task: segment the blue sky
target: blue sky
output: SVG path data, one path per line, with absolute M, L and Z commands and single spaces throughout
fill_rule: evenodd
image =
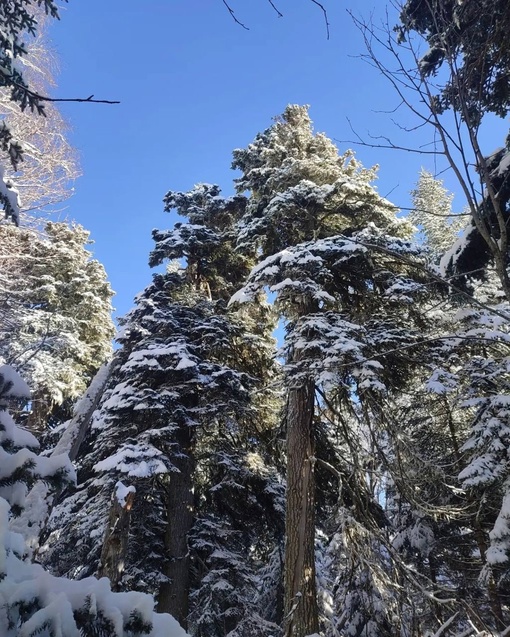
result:
M 225 194 L 230 194 L 235 173 L 230 169 L 232 149 L 246 145 L 290 103 L 309 104 L 316 130 L 338 140 L 352 139 L 347 117 L 360 133 L 403 135 L 393 128 L 387 112 L 398 103 L 383 77 L 358 57 L 363 50 L 362 38 L 346 10 L 367 16 L 384 5 L 366 0 L 324 0 L 331 28 L 328 41 L 322 11 L 309 0 L 274 0 L 284 17 L 279 19 L 267 0 L 232 0 L 230 4 L 249 31 L 234 23 L 221 0 L 70 0 L 61 13 L 61 21 L 51 28 L 51 39 L 62 63 L 57 96 L 120 99 L 119 105 L 67 104 L 61 108 L 71 125 L 71 140 L 80 153 L 83 172 L 65 214 L 91 230 L 95 256 L 104 264 L 117 295 L 113 302 L 120 316 L 132 306 L 133 296 L 151 280 L 147 264 L 152 228 L 170 227 L 177 220 L 163 211 L 162 198 L 168 190 L 188 190 L 197 182 L 219 183 Z M 414 187 L 421 165 L 434 172 L 434 163 L 427 158 L 393 151 L 356 148 L 358 158 L 366 165 L 380 164 L 378 190 L 400 206 L 409 206 L 409 190 Z M 431 131 L 420 131 L 418 140 L 405 139 L 406 145 L 430 142 Z M 489 149 L 503 144 L 499 131 Z M 397 115 L 405 126 L 410 122 L 404 110 Z M 353 145 L 338 143 L 341 151 Z

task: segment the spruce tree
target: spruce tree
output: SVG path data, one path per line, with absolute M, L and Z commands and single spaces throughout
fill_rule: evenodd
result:
M 136 298 L 136 306 L 123 321 L 119 341 L 122 347 L 115 355 L 111 375 L 79 457 L 78 488 L 53 510 L 40 556 L 54 571 L 80 578 L 95 572 L 108 575 L 117 589 L 150 591 L 157 596 L 159 611 L 171 611 L 184 625 L 188 619 L 200 634 L 218 634 L 257 625 L 255 606 L 248 590 L 229 593 L 241 581 L 253 583 L 252 564 L 275 546 L 266 507 L 278 497 L 278 488 L 268 488 L 278 477 L 264 467 L 263 452 L 255 453 L 258 439 L 268 438 L 273 417 L 268 403 L 275 394 L 269 389 L 250 396 L 272 369 L 272 346 L 267 344 L 267 331 L 271 329 L 271 311 L 263 304 L 251 315 L 226 310 L 226 301 L 247 271 L 247 257 L 230 251 L 232 220 L 244 198 L 222 199 L 216 187 L 200 186 L 189 193 L 169 193 L 166 198 L 168 210 L 175 207 L 191 221 L 177 224 L 171 231 L 154 231 L 156 245 L 150 259 L 153 266 L 167 260 L 167 272 L 155 275 L 152 283 Z M 214 531 L 215 525 L 230 526 L 236 540 L 225 560 L 229 568 L 217 569 L 221 533 Z M 110 519 L 117 515 L 122 522 L 115 537 L 109 532 Z M 62 548 L 77 543 L 76 560 L 68 560 Z M 119 511 L 117 505 L 119 487 L 127 495 Z M 250 530 L 245 526 L 247 516 L 255 522 Z M 208 604 L 209 613 L 202 617 L 201 609 Z
M 377 501 L 377 493 L 366 486 L 366 466 L 378 466 L 363 441 L 364 434 L 374 454 L 374 443 L 384 438 L 386 404 L 404 388 L 413 367 L 406 350 L 420 351 L 421 336 L 433 327 L 432 303 L 427 304 L 430 289 L 425 254 L 406 240 L 413 233 L 409 222 L 396 218 L 397 209 L 379 195 L 371 184 L 376 171 L 364 169 L 350 152 L 340 157 L 334 144 L 323 135 L 313 133 L 306 107 L 289 106 L 280 119 L 244 150 L 234 151 L 234 166 L 243 172 L 237 183 L 240 191 L 250 190 L 249 204 L 239 226 L 239 247 L 255 242 L 262 260 L 252 270 L 247 285 L 233 297 L 233 302 L 247 302 L 266 289 L 276 295 L 275 304 L 288 323 L 285 344 L 287 405 L 285 423 L 287 431 L 287 486 L 286 509 L 285 607 L 285 634 L 302 636 L 319 630 L 315 577 L 315 482 L 320 470 L 320 483 L 330 487 L 327 471 L 339 479 L 345 499 L 338 512 L 341 532 L 351 554 L 349 598 L 339 602 L 344 606 L 343 625 L 348 632 L 376 635 L 393 634 L 397 630 L 392 603 L 383 608 L 380 601 L 390 594 L 379 576 L 389 568 L 385 557 L 390 534 L 380 532 L 389 523 Z M 337 443 L 328 442 L 333 430 Z M 337 590 L 343 586 L 338 572 Z
M 31 229 L 6 226 L 0 228 L 0 262 L 5 265 L 1 278 L 0 312 L 3 318 L 3 327 L 0 331 L 0 355 L 4 361 L 15 366 L 26 378 L 32 392 L 31 412 L 27 419 L 27 426 L 34 432 L 43 432 L 49 423 L 55 425 L 67 419 L 72 402 L 82 394 L 96 372 L 110 354 L 114 328 L 111 316 L 111 299 L 113 295 L 103 267 L 86 247 L 90 244 L 89 233 L 80 226 L 49 222 L 42 235 Z
M 153 599 L 136 593 L 112 594 L 108 580 L 91 578 L 78 582 L 52 576 L 38 564 L 31 561 L 22 536 L 10 530 L 9 526 L 23 511 L 27 490 L 37 481 L 43 481 L 51 488 L 59 488 L 75 479 L 74 471 L 66 454 L 56 455 L 50 458 L 37 455 L 39 444 L 31 433 L 17 426 L 8 412 L 9 406 L 30 398 L 29 388 L 13 368 L 5 365 L 0 367 L 0 555 L 0 623 L 4 637 L 23 637 L 42 634 L 51 637 L 87 635 L 91 637 L 122 637 L 142 635 L 183 637 L 184 633 L 170 616 L 156 616 L 153 612 Z

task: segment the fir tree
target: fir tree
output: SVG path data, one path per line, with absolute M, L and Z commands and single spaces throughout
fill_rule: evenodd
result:
M 155 231 L 156 247 L 150 258 L 153 265 L 169 260 L 167 273 L 155 275 L 153 282 L 137 299 L 137 307 L 125 318 L 119 340 L 123 348 L 116 354 L 109 382 L 81 452 L 78 489 L 55 508 L 47 530 L 48 539 L 40 557 L 56 571 L 79 578 L 97 571 L 109 575 L 118 589 L 148 590 L 157 596 L 159 610 L 170 610 L 184 624 L 188 618 L 188 592 L 193 588 L 190 622 L 208 634 L 222 634 L 222 627 L 256 626 L 255 608 L 247 590 L 234 596 L 215 582 L 217 549 L 207 550 L 204 537 L 212 533 L 211 519 L 231 527 L 239 555 L 230 561 L 226 577 L 234 589 L 240 581 L 253 580 L 252 565 L 274 546 L 270 523 L 266 506 L 278 497 L 278 490 L 270 487 L 278 478 L 260 464 L 249 462 L 260 439 L 267 435 L 272 417 L 263 396 L 275 394 L 269 388 L 250 398 L 271 360 L 272 348 L 267 343 L 269 309 L 263 305 L 252 315 L 227 311 L 225 302 L 246 270 L 246 256 L 231 254 L 229 244 L 230 220 L 242 198 L 222 200 L 216 187 L 200 186 L 190 193 L 168 193 L 166 203 L 189 215 L 190 223 L 178 223 L 172 231 Z M 128 511 L 118 513 L 129 537 L 112 538 L 107 525 L 111 499 L 116 508 L 116 490 L 127 488 L 134 494 Z M 207 620 L 198 621 L 198 615 L 211 589 L 216 599 Z M 62 545 L 79 544 L 75 562 L 62 558 Z M 254 523 L 251 529 L 246 528 L 247 515 Z M 220 539 L 211 534 L 210 548 Z
M 152 612 L 153 601 L 148 597 L 133 593 L 113 595 L 106 579 L 100 581 L 92 578 L 79 582 L 53 577 L 39 565 L 30 561 L 22 536 L 9 530 L 9 522 L 23 511 L 27 489 L 39 479 L 55 488 L 75 479 L 74 471 L 67 456 L 63 454 L 48 458 L 37 455 L 38 443 L 32 434 L 16 425 L 8 412 L 9 404 L 29 399 L 29 387 L 12 368 L 4 365 L 0 369 L 0 455 L 2 459 L 0 475 L 0 600 L 0 621 L 5 637 L 23 637 L 42 634 L 52 637 L 87 634 L 93 637 L 125 637 L 145 634 L 155 637 L 181 636 L 185 634 L 170 616 L 157 616 Z
M 435 258 L 441 257 L 453 244 L 459 231 L 465 223 L 463 217 L 453 218 L 452 209 L 453 196 L 442 186 L 442 181 L 434 178 L 432 174 L 422 168 L 416 188 L 411 193 L 414 208 L 409 215 L 409 220 L 420 227 L 424 235 L 426 245 L 432 252 Z
M 396 209 L 371 186 L 376 171 L 363 169 L 350 153 L 340 157 L 336 148 L 324 135 L 314 135 L 306 108 L 290 106 L 271 128 L 260 135 L 246 150 L 234 151 L 234 167 L 241 168 L 238 190 L 250 189 L 251 197 L 240 225 L 240 246 L 256 241 L 263 259 L 251 272 L 248 284 L 232 298 L 238 303 L 249 300 L 266 288 L 277 295 L 275 303 L 288 322 L 285 348 L 287 373 L 287 490 L 285 614 L 287 634 L 304 635 L 318 630 L 315 581 L 314 536 L 315 468 L 318 460 L 316 450 L 316 389 L 320 390 L 319 404 L 344 404 L 348 410 L 359 412 L 356 402 L 363 406 L 360 417 L 379 412 L 384 395 L 397 391 L 404 384 L 408 368 L 406 357 L 398 354 L 400 347 L 416 347 L 430 320 L 417 309 L 427 294 L 421 251 L 404 240 L 412 233 L 409 223 L 396 217 Z M 363 465 L 356 461 L 355 483 L 346 484 L 366 530 L 385 524 L 373 496 L 364 488 Z M 359 436 L 337 420 L 343 442 L 359 459 Z M 351 616 L 349 630 L 366 630 L 371 604 L 365 605 L 361 620 Z M 391 615 L 389 610 L 376 624 L 383 635 Z M 366 581 L 362 558 L 359 554 L 359 582 Z M 372 515 L 363 514 L 364 502 L 371 502 Z M 335 469 L 343 484 L 349 472 Z M 373 585 L 371 595 L 381 597 Z
M 111 353 L 111 340 L 114 330 L 111 314 L 111 298 L 113 293 L 107 281 L 103 266 L 92 258 L 87 246 L 90 242 L 88 232 L 80 226 L 69 226 L 63 223 L 48 223 L 42 236 L 33 230 L 6 226 L 0 228 L 1 242 L 0 259 L 6 266 L 3 272 L 0 310 L 3 316 L 4 329 L 0 330 L 0 354 L 5 361 L 13 365 L 25 375 L 33 394 L 27 425 L 33 431 L 45 431 L 50 417 L 54 415 L 53 426 L 65 420 L 73 401 L 82 394 L 97 370 Z

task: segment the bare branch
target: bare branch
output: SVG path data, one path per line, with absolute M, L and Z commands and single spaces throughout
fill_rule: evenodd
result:
M 278 17 L 283 17 L 283 13 L 280 12 L 278 8 L 277 8 L 272 0 L 268 0 L 269 3 L 276 13 L 277 13 Z
M 84 102 L 93 103 L 118 104 L 121 102 L 117 100 L 106 100 L 94 99 L 94 95 L 90 95 L 89 97 L 85 98 L 54 98 L 44 95 L 40 94 L 37 92 L 29 89 L 11 80 L 11 84 L 18 87 L 23 89 L 25 93 L 38 100 L 48 102 L 75 102 L 86 103 Z
M 246 25 L 239 21 L 234 11 L 231 7 L 226 0 L 222 0 L 223 3 L 229 12 L 234 22 L 246 30 L 250 30 L 249 29 Z
M 321 3 L 316 0 L 311 0 L 311 2 L 318 6 L 322 11 L 323 12 L 326 28 L 327 38 L 329 41 L 330 37 L 330 33 L 329 28 L 330 26 L 327 12 L 325 8 Z

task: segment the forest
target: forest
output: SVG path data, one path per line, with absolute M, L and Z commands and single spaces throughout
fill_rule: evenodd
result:
M 314 128 L 307 105 L 290 104 L 247 145 L 232 151 L 233 184 L 199 183 L 189 190 L 163 192 L 163 211 L 179 217 L 173 228 L 154 230 L 148 262 L 155 272 L 115 330 L 109 276 L 90 248 L 90 233 L 78 223 L 50 220 L 40 212 L 70 196 L 69 182 L 80 173 L 77 154 L 67 138 L 65 121 L 49 94 L 53 81 L 45 29 L 59 14 L 54 0 L 3 0 L 0 6 L 0 200 L 5 216 L 0 227 L 0 637 L 502 637 L 510 635 L 510 285 L 508 220 L 510 216 L 510 139 L 495 139 L 492 155 L 483 154 L 480 134 L 487 117 L 507 118 L 510 107 L 510 13 L 506 0 L 406 0 L 399 8 L 399 23 L 382 29 L 355 17 L 368 61 L 385 77 L 399 99 L 438 140 L 437 150 L 455 177 L 464 210 L 455 213 L 452 196 L 439 176 L 423 169 L 411 185 L 412 210 L 402 210 L 376 189 L 377 170 Z M 359 144 L 398 148 L 390 138 L 369 138 Z M 226 19 L 242 20 L 227 3 Z

